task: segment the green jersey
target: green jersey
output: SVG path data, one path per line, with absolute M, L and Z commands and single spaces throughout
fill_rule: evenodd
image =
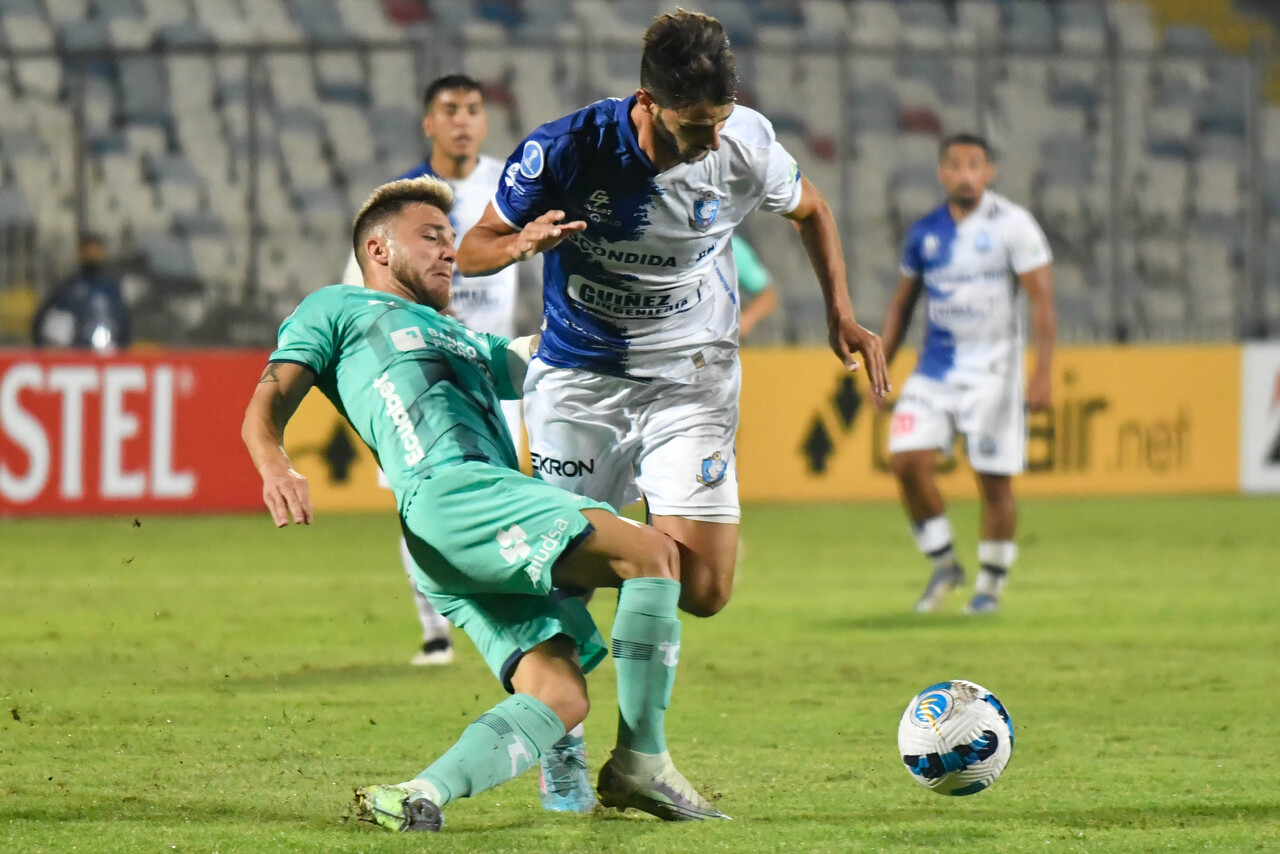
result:
M 518 458 L 498 400 L 520 398 L 520 389 L 513 387 L 507 362 L 509 339 L 498 335 L 477 333 L 430 308 L 384 292 L 336 284 L 309 295 L 283 323 L 270 361 L 302 364 L 316 375 L 315 384 L 375 453 L 400 504 L 436 469 L 469 461 L 478 461 L 518 470 Z

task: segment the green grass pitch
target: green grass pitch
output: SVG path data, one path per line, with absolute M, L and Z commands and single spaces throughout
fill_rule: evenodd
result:
M 452 743 L 463 727 L 503 696 L 465 638 L 452 668 L 409 668 L 417 633 L 390 515 L 319 516 L 313 528 L 275 531 L 265 516 L 0 522 L 0 850 L 18 852 L 119 851 L 767 852 L 778 851 L 1280 851 L 1280 514 L 1275 498 L 1030 499 L 1022 503 L 1022 551 L 1001 614 L 979 620 L 959 615 L 965 596 L 956 593 L 946 614 L 918 616 L 909 611 L 927 573 L 895 504 L 747 506 L 739 583 L 729 609 L 709 621 L 686 618 L 679 676 L 667 725 L 678 766 L 735 821 L 682 826 L 610 813 L 572 817 L 541 812 L 533 774 L 447 809 L 444 834 L 397 836 L 346 818 L 353 786 L 412 777 Z M 896 755 L 897 720 L 914 692 L 945 678 L 969 678 L 993 690 L 1011 711 L 1018 742 L 1006 774 L 991 790 L 970 798 L 937 797 L 912 781 Z M 586 726 L 593 773 L 611 747 L 616 715 L 611 663 L 590 678 L 595 706 Z M 973 571 L 975 506 L 959 502 L 950 509 L 962 554 Z M 606 593 L 592 607 L 607 635 L 614 596 Z

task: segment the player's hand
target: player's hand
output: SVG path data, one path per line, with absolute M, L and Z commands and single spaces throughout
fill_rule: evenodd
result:
M 550 210 L 525 226 L 516 236 L 512 249 L 515 261 L 526 261 L 536 254 L 554 248 L 572 232 L 581 232 L 587 228 L 587 223 L 583 220 L 564 222 L 565 212 L 560 210 Z
M 1031 377 L 1028 383 L 1026 402 L 1029 410 L 1033 412 L 1041 412 L 1049 409 L 1052 401 L 1051 386 L 1051 379 L 1049 373 L 1037 370 Z
M 867 367 L 868 378 L 874 396 L 882 400 L 891 390 L 887 365 L 880 337 L 850 319 L 842 319 L 829 323 L 829 341 L 832 349 L 845 365 L 846 369 L 852 372 L 858 370 L 859 364 L 853 353 L 861 354 Z
M 311 524 L 313 514 L 308 482 L 305 478 L 290 467 L 282 473 L 263 473 L 263 498 L 277 528 L 288 526 L 291 515 L 295 524 Z

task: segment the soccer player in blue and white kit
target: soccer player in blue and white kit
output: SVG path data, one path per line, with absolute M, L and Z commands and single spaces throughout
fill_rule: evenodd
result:
M 525 411 L 536 475 L 559 486 L 620 508 L 643 493 L 653 525 L 676 540 L 680 547 L 683 611 L 709 617 L 725 607 L 732 589 L 740 519 L 734 451 L 740 381 L 738 354 L 738 291 L 730 244 L 734 228 L 756 208 L 781 214 L 795 221 L 825 297 L 831 347 L 851 371 L 860 352 L 877 396 L 888 392 L 887 373 L 879 338 L 854 320 L 835 217 L 819 191 L 801 173 L 763 115 L 735 104 L 736 66 L 723 28 L 713 17 L 682 11 L 657 17 L 645 33 L 638 92 L 628 98 L 606 99 L 534 130 L 513 154 L 491 206 L 459 246 L 458 265 L 465 275 L 485 274 L 544 252 L 544 330 L 526 382 Z M 625 766 L 635 758 L 614 756 Z
M 482 84 L 464 74 L 450 74 L 434 80 L 424 91 L 422 130 L 431 147 L 430 157 L 398 178 L 436 177 L 448 183 L 454 194 L 454 205 L 448 216 L 458 240 L 479 220 L 500 181 L 505 163 L 480 152 L 488 127 Z M 485 276 L 465 277 L 454 273 L 448 312 L 473 331 L 514 337 L 517 290 L 517 268 L 513 266 Z M 449 621 L 439 615 L 413 583 L 412 558 L 403 537 L 400 543 L 402 560 L 411 585 L 423 633 L 422 645 L 411 661 L 420 666 L 450 664 L 454 655 Z M 523 427 L 521 400 L 503 400 L 500 406 L 516 446 L 520 446 Z M 353 252 L 343 276 L 343 283 L 355 287 L 363 286 L 362 273 Z M 390 488 L 380 470 L 380 483 Z
M 1017 549 L 1015 542 L 1016 512 L 1010 477 L 1024 470 L 1026 446 L 1025 410 L 1044 411 L 1051 401 L 1051 364 L 1056 328 L 1052 294 L 1052 257 L 1045 235 L 1028 211 L 986 188 L 996 175 L 989 146 L 982 137 L 959 133 L 941 142 L 938 178 L 949 196 L 946 203 L 914 224 L 906 238 L 899 286 L 885 319 L 883 338 L 888 359 L 895 355 L 917 299 L 923 292 L 927 327 L 916 370 L 905 384 L 892 414 L 889 449 L 917 546 L 933 563 L 934 571 L 915 609 L 926 613 L 938 609 L 947 593 L 966 580 L 954 553 L 951 527 L 932 471 L 939 451 L 949 453 L 956 431 L 965 434 L 967 458 L 977 475 L 981 501 L 979 575 L 966 614 L 995 612 Z M 1036 352 L 1034 367 L 1023 395 L 1024 303 L 1030 301 Z

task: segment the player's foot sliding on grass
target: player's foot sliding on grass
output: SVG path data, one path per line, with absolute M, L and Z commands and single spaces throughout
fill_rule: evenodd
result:
M 246 412 L 241 435 L 263 480 L 263 496 L 277 526 L 312 521 L 307 481 L 294 470 L 284 448 L 284 428 L 313 385 L 329 398 L 379 459 L 394 493 L 417 584 L 436 610 L 466 632 L 510 696 L 466 728 L 455 745 L 416 777 L 402 783 L 369 786 L 356 791 L 359 816 L 395 830 L 439 830 L 442 807 L 524 773 L 586 716 L 589 706 L 584 676 L 607 655 L 603 640 L 581 599 L 552 593 L 615 586 L 620 590 L 612 640 L 618 680 L 619 720 L 617 745 L 600 776 L 600 798 L 608 806 L 634 807 L 668 820 L 722 818 L 676 770 L 665 748 L 664 720 L 678 664 L 680 563 L 675 541 L 651 527 L 620 519 L 608 506 L 523 475 L 499 406 L 499 397 L 517 398 L 535 341 L 475 333 L 438 311 L 448 304 L 453 268 L 452 192 L 436 178 L 395 181 L 376 190 L 355 220 L 354 239 L 366 286 L 331 285 L 308 296 L 282 325 L 278 342 Z

